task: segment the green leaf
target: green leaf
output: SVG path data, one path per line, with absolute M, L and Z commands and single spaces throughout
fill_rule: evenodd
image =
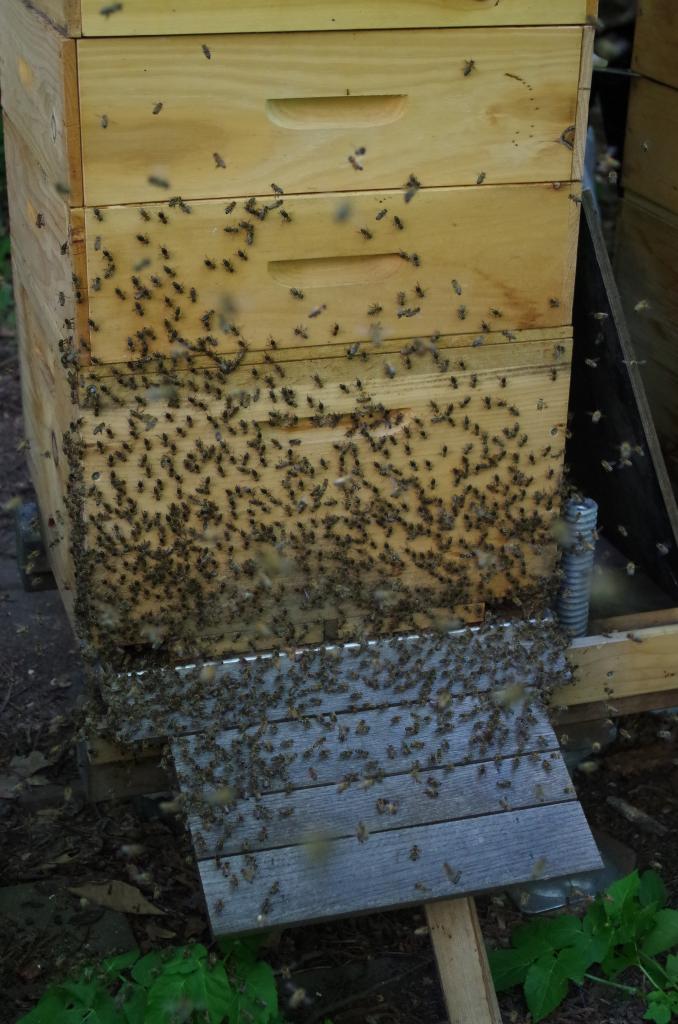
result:
M 582 930 L 582 922 L 576 917 L 569 914 L 562 914 L 555 917 L 536 920 L 517 927 L 512 934 L 512 945 L 518 948 L 533 948 L 538 951 L 534 959 L 544 952 L 544 946 L 554 949 L 559 949 L 577 942 Z
M 163 973 L 155 979 L 148 992 L 146 1018 L 145 1024 L 166 1024 L 178 1008 L 182 1000 L 185 980 L 185 976 L 176 974 L 170 975 Z
M 41 999 L 37 1005 L 27 1014 L 20 1019 L 16 1024 L 53 1024 L 57 1020 L 67 1004 L 64 996 L 59 989 L 50 989 Z
M 544 952 L 540 948 L 536 956 L 531 945 L 515 949 L 500 949 L 488 951 L 488 957 L 495 989 L 499 994 L 523 982 L 529 967 Z
M 611 951 L 602 961 L 600 965 L 605 977 L 612 978 L 620 974 L 625 970 L 637 963 L 637 957 L 634 949 L 630 945 L 619 949 L 613 947 Z
M 222 937 L 217 944 L 225 960 L 231 960 L 238 969 L 242 969 L 245 973 L 254 967 L 258 960 L 259 951 L 264 938 L 260 936 L 251 936 L 243 938 Z
M 602 919 L 602 928 L 596 920 L 596 914 L 587 913 L 583 921 L 582 936 L 578 947 L 586 951 L 591 963 L 599 963 L 608 955 L 613 937 L 613 931 L 607 921 L 604 910 L 601 904 L 596 904 L 597 908 Z
M 640 878 L 636 870 L 611 885 L 608 889 L 603 903 L 608 919 L 613 922 L 618 930 L 617 942 L 631 941 L 635 933 L 634 920 L 637 904 L 637 897 L 640 886 Z
M 145 988 L 150 988 L 158 973 L 162 969 L 163 961 L 163 954 L 159 951 L 152 951 L 136 962 L 130 974 L 134 980 Z
M 141 954 L 138 949 L 133 949 L 116 957 L 105 960 L 102 966 L 103 972 L 114 977 L 137 962 Z
M 652 1021 L 656 1024 L 669 1024 L 673 1018 L 673 1011 L 676 1007 L 676 1004 L 669 994 L 659 990 L 654 990 L 648 994 L 648 1006 L 642 1020 Z
M 651 869 L 644 872 L 640 880 L 640 884 L 638 892 L 638 897 L 641 905 L 646 906 L 652 903 L 656 903 L 658 907 L 662 907 L 666 904 L 667 894 L 666 888 L 661 878 L 657 872 Z
M 145 1018 L 147 1002 L 147 991 L 143 988 L 135 985 L 131 985 L 123 993 L 122 1009 L 126 1024 L 145 1024 Z
M 191 946 L 182 947 L 178 949 L 173 957 L 165 962 L 163 966 L 163 972 L 167 974 L 190 974 L 196 971 L 199 966 L 207 957 L 207 949 L 201 944 L 197 943 Z
M 678 910 L 668 909 L 658 910 L 655 916 L 655 926 L 645 938 L 642 944 L 642 951 L 650 957 L 666 951 L 678 945 Z
M 205 962 L 191 975 L 186 977 L 184 985 L 185 994 L 196 1010 L 208 1011 L 211 1024 L 221 1024 L 225 1017 L 237 1024 L 241 1019 L 235 1009 L 237 994 L 230 983 L 223 964 L 219 963 L 212 970 Z
M 107 992 L 100 992 L 94 1002 L 92 1008 L 95 1014 L 91 1019 L 93 1024 L 120 1024 L 120 1016 L 113 999 Z
M 557 959 L 553 954 L 549 953 L 531 965 L 525 978 L 524 991 L 528 1006 L 535 1022 L 539 1022 L 550 1013 L 560 1004 L 567 994 L 569 985 L 567 978 L 563 974 Z
M 277 990 L 272 969 L 267 962 L 259 961 L 249 973 L 246 980 L 244 998 L 250 1002 L 245 1008 L 253 1017 L 255 1024 L 266 1024 L 277 1014 L 278 1008 Z
M 557 958 L 559 971 L 568 979 L 579 985 L 584 983 L 584 974 L 595 961 L 591 959 L 587 949 L 579 946 L 576 947 L 570 947 L 560 951 Z
M 671 954 L 666 958 L 665 970 L 670 979 L 678 986 L 678 955 Z
M 92 1007 L 98 995 L 102 990 L 99 984 L 95 981 L 89 982 L 80 979 L 75 981 L 66 981 L 61 983 L 60 988 L 66 995 L 71 997 L 76 1006 L 80 1006 L 88 1009 Z

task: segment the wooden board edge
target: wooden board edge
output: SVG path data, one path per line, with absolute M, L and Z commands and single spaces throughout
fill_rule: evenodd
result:
M 25 5 L 34 8 L 49 24 L 62 33 L 72 38 L 79 38 L 82 34 L 81 0 L 21 0 Z
M 70 179 L 66 184 L 69 189 L 68 202 L 71 207 L 83 206 L 84 200 L 84 180 L 80 115 L 80 106 L 78 82 L 77 47 L 76 39 L 70 38 L 63 45 L 63 75 L 65 130 L 67 157 Z
M 469 897 L 453 900 L 446 900 L 425 905 L 425 912 L 450 1024 L 501 1024 L 501 1016 L 474 899 Z
M 573 150 L 572 169 L 571 177 L 575 180 L 581 180 L 583 176 L 588 127 L 588 119 L 593 69 L 593 61 L 595 30 L 592 25 L 584 28 L 582 34 L 582 47 Z
M 415 10 L 417 5 L 409 5 L 412 13 L 382 14 L 371 16 L 367 13 L 355 18 L 323 16 L 321 4 L 315 13 L 311 3 L 292 5 L 310 12 L 302 21 L 294 10 L 290 13 L 284 11 L 285 4 L 279 4 L 280 12 L 262 28 L 261 14 L 251 10 L 247 0 L 233 0 L 229 6 L 230 18 L 212 25 L 204 24 L 202 12 L 198 10 L 196 26 L 187 31 L 205 35 L 267 32 L 282 33 L 295 31 L 324 32 L 340 31 L 405 30 L 424 28 L 482 28 L 576 26 L 588 23 L 597 16 L 598 0 L 580 0 L 576 5 L 572 3 L 554 13 L 548 0 L 538 6 L 539 14 L 532 13 L 515 18 L 510 16 L 498 21 L 484 22 L 474 16 L 460 20 L 444 13 L 444 4 L 428 4 L 428 13 Z M 135 23 L 134 15 L 127 17 L 122 11 L 122 22 L 114 17 L 102 18 L 97 14 L 103 4 L 96 0 L 69 0 L 74 6 L 83 7 L 79 34 L 87 38 L 136 37 L 150 34 L 142 21 Z M 155 31 L 159 34 L 170 36 L 185 34 L 187 29 L 165 17 Z M 468 13 L 471 8 L 480 10 L 480 5 L 472 4 L 463 9 Z M 499 7 L 498 0 L 482 7 Z M 367 11 L 373 8 L 379 9 L 376 4 L 367 4 Z
M 573 641 L 568 650 L 568 658 L 574 668 L 574 682 L 557 690 L 553 698 L 554 709 L 559 713 L 562 708 L 573 709 L 580 705 L 602 702 L 606 705 L 616 707 L 619 701 L 626 698 L 641 698 L 646 694 L 673 693 L 678 704 L 678 622 L 670 624 L 580 638 Z

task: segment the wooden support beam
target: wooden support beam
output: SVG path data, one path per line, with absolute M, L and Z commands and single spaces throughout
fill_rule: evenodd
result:
M 598 717 L 606 717 L 612 713 L 627 713 L 657 706 L 663 707 L 678 703 L 678 622 L 637 629 L 630 628 L 634 618 L 628 618 L 625 630 L 610 634 L 578 638 L 572 641 L 568 657 L 574 668 L 574 684 L 563 687 L 554 694 L 554 705 L 568 708 L 568 712 L 559 712 L 559 721 L 585 720 Z M 625 709 L 621 702 L 633 698 L 633 704 Z
M 501 1017 L 474 900 L 470 897 L 427 904 L 425 910 L 448 1013 L 450 1024 L 501 1024 Z

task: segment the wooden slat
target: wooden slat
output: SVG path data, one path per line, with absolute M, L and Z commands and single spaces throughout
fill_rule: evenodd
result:
M 389 775 L 405 774 L 419 764 L 422 778 L 429 767 L 446 766 L 500 756 L 507 747 L 511 751 L 552 749 L 556 740 L 545 717 L 520 703 L 506 710 L 487 694 L 477 698 L 461 698 L 450 702 L 448 711 L 440 717 L 434 707 L 395 705 L 391 707 L 296 721 L 281 721 L 274 732 L 266 726 L 219 732 L 211 743 L 205 743 L 203 734 L 186 737 L 175 745 L 178 776 L 187 791 L 195 778 L 208 777 L 211 784 L 234 787 L 239 795 L 248 796 L 252 787 L 261 794 L 282 790 L 288 785 L 299 788 L 337 784 L 348 773 L 357 773 L 360 779 L 374 779 L 380 770 Z M 484 732 L 496 715 L 497 722 L 487 737 Z M 280 769 L 281 756 L 286 764 Z
M 426 913 L 450 1024 L 501 1024 L 501 1017 L 474 900 L 466 898 L 427 904 Z
M 190 7 L 179 3 L 169 8 L 165 0 L 127 0 L 119 11 L 107 17 L 101 13 L 104 4 L 99 0 L 82 0 L 83 34 L 89 36 L 150 35 L 218 32 L 224 33 L 392 28 L 559 24 L 585 23 L 588 10 L 587 0 L 523 0 L 464 0 L 421 0 L 415 5 L 403 0 L 394 0 L 385 6 L 380 0 L 344 0 L 340 5 L 328 0 L 296 0 L 282 4 L 275 0 L 232 0 L 226 7 L 221 0 L 193 0 Z
M 623 183 L 626 188 L 673 213 L 678 215 L 678 90 L 645 79 L 634 79 L 631 84 L 631 88 L 623 173 Z
M 545 803 L 551 804 L 571 800 L 573 791 L 567 771 L 559 754 L 553 758 L 541 750 L 535 765 L 528 757 L 506 758 L 482 766 L 483 776 L 477 764 L 456 768 L 451 775 L 440 769 L 426 770 L 418 782 L 409 775 L 395 775 L 364 790 L 355 785 L 338 795 L 336 785 L 297 790 L 291 795 L 279 794 L 235 802 L 223 821 L 204 826 L 199 814 L 189 818 L 192 835 L 201 837 L 197 844 L 202 859 L 209 855 L 230 856 L 248 848 L 261 850 L 291 845 L 293 834 L 298 842 L 327 841 L 355 835 L 357 822 L 362 821 L 371 835 L 383 831 L 520 809 Z M 428 779 L 433 779 L 440 787 L 435 798 L 425 797 L 424 792 Z M 264 823 L 267 837 L 260 837 Z
M 148 669 L 138 673 L 104 674 L 101 680 L 102 695 L 114 719 L 126 723 L 126 740 L 139 741 L 144 738 L 202 731 L 217 721 L 222 729 L 259 721 L 263 701 L 271 718 L 284 718 L 291 699 L 299 714 L 338 713 L 385 706 L 397 700 L 424 702 L 435 700 L 441 688 L 455 698 L 473 692 L 518 685 L 541 691 L 547 691 L 553 680 L 567 675 L 567 666 L 552 623 L 540 623 L 537 631 L 532 624 L 511 623 L 492 630 L 487 627 L 436 635 L 388 637 L 359 644 L 331 645 L 239 658 L 198 668 L 189 665 L 171 669 Z M 543 651 L 536 657 L 535 646 L 537 637 Z M 332 668 L 331 681 L 327 679 L 327 662 Z M 397 674 L 388 672 L 397 667 Z
M 33 9 L 20 0 L 3 0 L 0 10 L 0 76 L 3 108 L 20 131 L 43 170 L 50 189 L 74 206 L 83 204 L 75 41 L 64 37 Z
M 400 188 L 413 171 L 426 186 L 474 185 L 482 173 L 487 185 L 572 179 L 572 155 L 563 141 L 576 118 L 582 29 L 562 28 L 459 30 L 232 36 L 196 36 L 83 40 L 78 49 L 86 199 L 88 206 L 157 201 L 159 188 L 148 181 L 150 174 L 169 180 L 173 194 L 191 198 L 272 194 L 271 181 L 291 193 Z M 348 161 L 358 146 L 366 150 L 357 172 Z M 227 168 L 216 166 L 215 151 L 222 156 Z M 476 62 L 471 74 L 463 74 L 470 58 Z M 208 46 L 212 59 L 206 60 L 202 46 Z M 182 142 L 190 129 L 190 146 Z
M 400 193 L 349 193 L 287 198 L 285 203 L 293 222 L 285 225 L 274 210 L 263 224 L 256 221 L 254 245 L 247 247 L 244 236 L 224 233 L 224 226 L 237 226 L 243 216 L 242 206 L 226 217 L 223 202 L 214 200 L 191 203 L 191 215 L 165 207 L 171 223 L 164 225 L 157 221 L 158 207 L 150 206 L 151 223 L 144 222 L 137 207 L 108 207 L 101 223 L 91 209 L 86 212 L 88 280 L 100 278 L 99 290 L 90 292 L 90 315 L 99 328 L 91 337 L 93 355 L 105 361 L 123 361 L 130 357 L 126 339 L 145 326 L 155 330 L 157 351 L 184 351 L 169 340 L 163 322 L 169 316 L 164 296 L 182 307 L 181 336 L 193 343 L 206 332 L 200 318 L 208 309 L 216 310 L 214 329 L 218 351 L 238 351 L 237 338 L 218 330 L 219 310 L 227 322 L 234 321 L 251 349 L 265 348 L 272 334 L 280 349 L 301 345 L 295 330 L 301 324 L 309 344 L 348 344 L 374 337 L 405 338 L 423 334 L 556 327 L 569 323 L 579 208 L 569 197 L 579 186 L 546 184 L 421 190 L 408 206 Z M 151 293 L 136 311 L 130 281 L 135 273 Z M 115 261 L 115 274 L 104 280 L 107 249 Z M 399 251 L 418 255 L 420 266 L 399 256 Z M 406 226 L 399 231 L 390 217 L 397 212 Z M 386 206 L 391 214 L 378 223 L 374 215 Z M 412 317 L 397 317 L 403 308 L 421 310 Z M 221 264 L 223 257 L 231 261 L 236 271 L 229 274 Z M 418 281 L 427 293 L 420 300 L 414 290 Z M 293 286 L 304 293 L 301 302 L 289 293 Z M 405 291 L 407 307 L 398 305 L 397 294 Z M 461 297 L 450 286 L 452 277 L 459 281 Z M 197 290 L 196 304 L 187 297 L 191 286 Z M 162 245 L 172 254 L 169 264 L 160 251 Z M 360 235 L 364 226 L 373 234 L 369 240 Z M 206 267 L 205 258 L 216 262 L 217 270 Z M 119 286 L 127 297 L 121 300 L 114 291 Z M 245 262 L 235 254 L 238 248 L 248 257 Z M 341 329 L 335 337 L 331 331 L 335 321 Z M 370 316 L 367 311 L 376 304 L 380 309 Z M 178 296 L 172 282 L 184 288 Z M 317 317 L 309 313 L 324 306 Z M 177 275 L 171 280 L 166 265 Z M 162 285 L 152 285 L 156 274 Z
M 574 683 L 555 693 L 553 700 L 555 706 L 573 707 L 595 701 L 606 701 L 614 707 L 616 699 L 678 690 L 678 623 L 662 626 L 637 629 L 617 634 L 580 638 L 573 641 L 568 655 L 575 671 Z
M 241 932 L 362 912 L 372 912 L 517 884 L 538 876 L 544 878 L 600 868 L 600 859 L 580 806 L 572 802 L 374 835 L 361 844 L 355 837 L 331 842 L 323 857 L 314 857 L 314 850 L 298 846 L 257 853 L 254 883 L 245 882 L 240 872 L 247 869 L 246 856 L 231 857 L 228 862 L 230 873 L 239 877 L 239 885 L 234 889 L 213 860 L 200 861 L 199 868 L 213 931 Z M 277 881 L 280 890 L 269 898 L 270 907 L 261 907 L 266 894 Z M 421 851 L 417 860 L 410 859 L 410 851 L 417 844 Z
M 634 42 L 633 69 L 650 78 L 668 85 L 678 88 L 678 66 L 675 59 L 678 46 L 678 10 L 673 0 L 643 0 L 638 5 Z
M 624 200 L 617 242 L 615 268 L 625 312 L 654 422 L 660 439 L 674 487 L 678 486 L 678 217 L 627 193 Z

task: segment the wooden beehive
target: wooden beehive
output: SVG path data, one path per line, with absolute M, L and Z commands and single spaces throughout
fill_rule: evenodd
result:
M 2 9 L 2 85 L 25 411 L 31 466 L 56 579 L 83 636 L 119 649 L 169 648 L 173 656 L 187 656 L 474 619 L 488 603 L 537 601 L 553 571 L 552 522 L 557 515 L 568 398 L 572 297 L 592 41 L 591 0 L 449 0 L 445 3 L 209 0 L 174 6 L 162 0 L 38 0 L 6 0 Z
M 625 192 L 616 249 L 615 271 L 651 408 L 674 488 L 678 490 L 678 400 L 676 396 L 678 326 L 677 290 L 678 286 L 678 75 L 674 58 L 678 44 L 678 10 L 670 0 L 645 0 L 639 7 L 632 68 L 642 76 L 632 81 L 622 181 Z

